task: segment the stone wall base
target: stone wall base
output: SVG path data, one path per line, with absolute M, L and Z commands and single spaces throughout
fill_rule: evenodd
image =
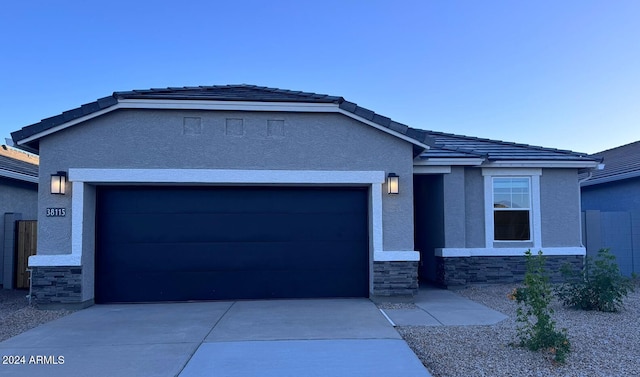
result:
M 517 283 L 523 281 L 526 270 L 525 256 L 504 256 L 482 257 L 436 257 L 437 284 L 447 287 L 456 286 L 462 286 L 470 284 L 495 283 Z M 558 282 L 562 280 L 561 270 L 562 266 L 568 263 L 579 269 L 584 266 L 584 257 L 576 255 L 558 256 L 545 256 L 545 269 L 553 282 Z
M 395 298 L 401 300 L 404 298 L 412 298 L 418 291 L 418 262 L 414 261 L 375 261 L 373 267 L 373 285 L 372 300 L 379 301 L 383 298 Z
M 32 267 L 31 278 L 31 297 L 32 303 L 41 308 L 77 308 L 89 306 L 92 303 L 86 303 L 82 301 L 82 266 L 43 266 L 41 267 Z

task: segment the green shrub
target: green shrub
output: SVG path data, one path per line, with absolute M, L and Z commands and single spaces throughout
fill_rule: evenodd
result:
M 609 249 L 600 249 L 595 259 L 587 257 L 584 269 L 580 271 L 567 265 L 563 267 L 562 273 L 566 281 L 556 289 L 556 293 L 565 306 L 573 307 L 585 310 L 596 310 L 606 312 L 616 312 L 622 307 L 624 298 L 634 290 L 634 282 L 630 279 L 621 275 L 614 255 L 610 254 Z
M 556 362 L 564 362 L 570 351 L 570 343 L 567 337 L 566 328 L 559 332 L 556 328 L 556 323 L 552 319 L 553 310 L 550 306 L 552 294 L 549 278 L 544 269 L 544 258 L 541 251 L 534 257 L 529 249 L 526 253 L 526 271 L 523 288 L 515 288 L 508 298 L 515 299 L 518 305 L 517 314 L 519 345 L 534 351 L 544 350 L 550 352 Z

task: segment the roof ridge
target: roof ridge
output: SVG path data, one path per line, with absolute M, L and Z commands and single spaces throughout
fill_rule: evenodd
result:
M 249 84 L 228 84 L 226 85 L 208 85 L 194 86 L 172 87 L 158 88 L 140 89 L 136 89 L 125 91 L 117 91 L 113 92 L 112 96 L 115 97 L 131 94 L 145 94 L 169 92 L 180 92 L 196 90 L 203 90 L 203 91 L 219 89 L 230 89 L 235 88 L 252 89 L 275 93 L 295 95 L 303 97 L 314 98 L 321 98 L 334 99 L 339 103 L 343 102 L 344 98 L 340 96 L 336 96 L 322 93 L 309 92 L 298 90 L 292 90 L 273 87 L 261 86 Z

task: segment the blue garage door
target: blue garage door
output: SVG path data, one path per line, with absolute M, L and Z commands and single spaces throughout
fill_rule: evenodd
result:
M 203 300 L 330 297 L 368 297 L 369 264 L 368 249 L 368 188 L 320 187 L 152 187 L 102 186 L 97 188 L 96 255 L 95 299 L 99 303 Z

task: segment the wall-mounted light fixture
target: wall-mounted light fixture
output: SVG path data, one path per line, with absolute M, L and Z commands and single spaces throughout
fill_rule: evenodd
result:
M 51 194 L 55 194 L 64 195 L 66 191 L 67 173 L 63 171 L 59 171 L 56 173 L 51 175 Z
M 393 173 L 389 173 L 387 177 L 387 184 L 388 194 L 398 194 L 399 192 L 399 177 L 397 174 Z

